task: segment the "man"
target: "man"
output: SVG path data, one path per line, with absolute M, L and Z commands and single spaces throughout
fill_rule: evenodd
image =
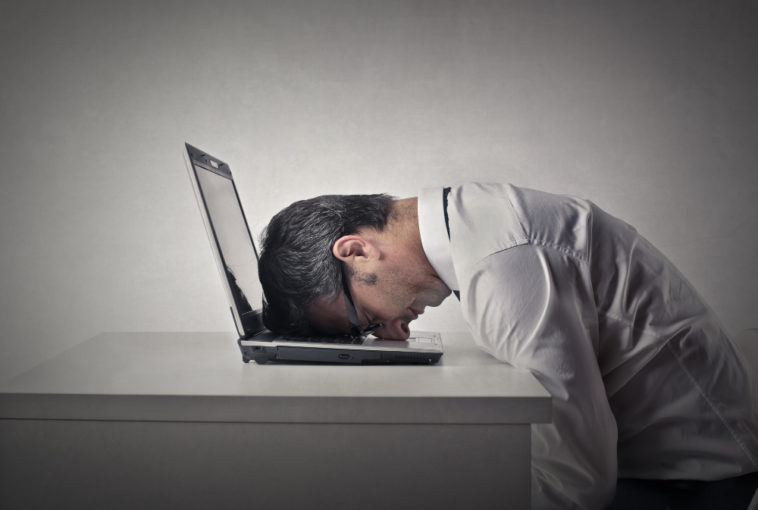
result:
M 410 323 L 429 306 L 438 306 L 452 290 L 456 293 L 475 342 L 498 359 L 531 371 L 553 396 L 553 421 L 532 428 L 533 502 L 535 508 L 602 508 L 611 501 L 619 478 L 619 496 L 614 504 L 685 506 L 694 494 L 701 506 L 716 494 L 716 508 L 746 507 L 758 482 L 758 415 L 748 370 L 713 314 L 675 267 L 634 229 L 587 201 L 499 184 L 468 184 L 452 188 L 423 189 L 418 198 L 394 200 L 384 195 L 320 197 L 295 203 L 275 216 L 265 232 L 260 262 L 260 276 L 267 300 L 263 317 L 270 329 L 291 334 L 373 332 L 385 338 L 407 339 Z

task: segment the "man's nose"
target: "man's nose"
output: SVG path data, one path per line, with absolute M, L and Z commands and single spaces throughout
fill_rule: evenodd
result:
M 410 332 L 407 320 L 399 318 L 388 321 L 385 321 L 383 327 L 376 330 L 376 335 L 385 339 L 405 340 L 410 337 Z

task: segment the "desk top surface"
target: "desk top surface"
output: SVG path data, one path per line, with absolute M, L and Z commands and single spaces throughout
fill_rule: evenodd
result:
M 524 423 L 550 421 L 550 396 L 530 373 L 509 367 L 477 349 L 466 332 L 442 334 L 445 352 L 439 365 L 350 366 L 265 364 L 243 363 L 234 336 L 227 333 L 173 333 L 104 333 L 63 352 L 58 356 L 0 385 L 0 418 L 27 419 L 63 419 L 280 422 L 305 423 Z

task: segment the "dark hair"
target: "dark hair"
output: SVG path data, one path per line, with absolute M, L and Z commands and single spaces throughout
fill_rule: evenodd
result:
M 382 231 L 389 220 L 393 198 L 384 194 L 368 195 L 326 195 L 295 202 L 275 215 L 264 231 L 259 262 L 259 277 L 264 290 L 263 319 L 265 326 L 276 333 L 301 336 L 313 334 L 306 313 L 308 306 L 317 298 L 323 296 L 336 296 L 342 287 L 341 263 L 332 253 L 333 244 L 342 236 L 356 233 L 362 227 L 372 227 Z

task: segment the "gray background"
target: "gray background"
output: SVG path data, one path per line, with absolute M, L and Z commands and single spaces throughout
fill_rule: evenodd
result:
M 729 333 L 757 325 L 758 195 L 758 8 L 755 2 L 384 1 L 172 2 L 64 2 L 0 2 L 0 148 L 3 160 L 0 187 L 0 377 L 12 376 L 101 331 L 228 331 L 233 328 L 181 155 L 186 140 L 230 162 L 256 234 L 276 211 L 294 200 L 318 194 L 385 191 L 400 196 L 413 196 L 419 187 L 471 181 L 501 181 L 589 198 L 633 224 L 678 264 L 722 318 Z M 418 321 L 417 329 L 465 329 L 455 302 L 450 300 Z

